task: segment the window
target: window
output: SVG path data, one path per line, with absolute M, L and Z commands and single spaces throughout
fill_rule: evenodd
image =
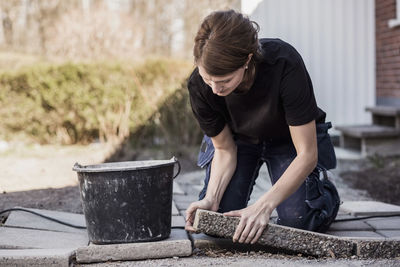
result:
M 389 28 L 392 28 L 400 25 L 400 0 L 396 0 L 396 18 L 394 19 L 389 20 L 388 23 Z

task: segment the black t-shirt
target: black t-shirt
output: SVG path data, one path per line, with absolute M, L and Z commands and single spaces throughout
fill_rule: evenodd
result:
M 214 94 L 209 86 L 205 84 L 196 67 L 189 79 L 188 86 L 192 110 L 199 123 L 200 127 L 207 136 L 213 137 L 219 134 L 227 123 L 236 138 L 256 143 L 273 139 L 278 140 L 291 140 L 288 125 L 295 126 L 305 124 L 315 119 L 317 123 L 324 122 L 326 114 L 317 106 L 313 91 L 312 83 L 301 56 L 291 45 L 279 39 L 260 39 L 263 60 L 256 66 L 257 72 L 253 86 L 245 93 L 233 92 L 226 96 L 219 96 Z

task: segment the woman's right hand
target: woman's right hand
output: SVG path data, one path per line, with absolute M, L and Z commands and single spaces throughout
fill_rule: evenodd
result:
M 193 227 L 194 220 L 196 212 L 197 209 L 201 209 L 213 211 L 217 211 L 218 209 L 218 205 L 217 205 L 212 201 L 208 199 L 205 198 L 201 200 L 194 202 L 190 204 L 186 211 L 186 221 L 185 230 L 192 232 L 196 231 Z

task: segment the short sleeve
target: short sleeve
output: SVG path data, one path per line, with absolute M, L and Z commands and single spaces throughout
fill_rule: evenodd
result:
M 290 59 L 285 70 L 281 81 L 280 92 L 286 119 L 288 125 L 296 126 L 305 124 L 317 118 L 319 113 L 314 94 L 311 80 L 300 55 L 292 48 L 294 50 L 290 55 Z
M 193 113 L 199 124 L 203 132 L 209 137 L 213 137 L 219 134 L 223 129 L 226 123 L 223 117 L 212 105 L 201 93 L 201 89 L 199 84 L 195 80 L 192 75 L 189 80 L 188 85 L 189 94 L 190 98 L 190 102 L 192 109 Z

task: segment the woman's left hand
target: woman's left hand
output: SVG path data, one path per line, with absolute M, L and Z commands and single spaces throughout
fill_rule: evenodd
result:
M 263 206 L 257 203 L 255 203 L 241 210 L 237 210 L 224 213 L 223 215 L 227 216 L 240 217 L 240 221 L 236 229 L 235 233 L 233 237 L 233 242 L 245 243 L 249 243 L 253 244 L 257 242 L 264 230 L 267 226 L 269 221 L 271 212 L 267 211 Z

